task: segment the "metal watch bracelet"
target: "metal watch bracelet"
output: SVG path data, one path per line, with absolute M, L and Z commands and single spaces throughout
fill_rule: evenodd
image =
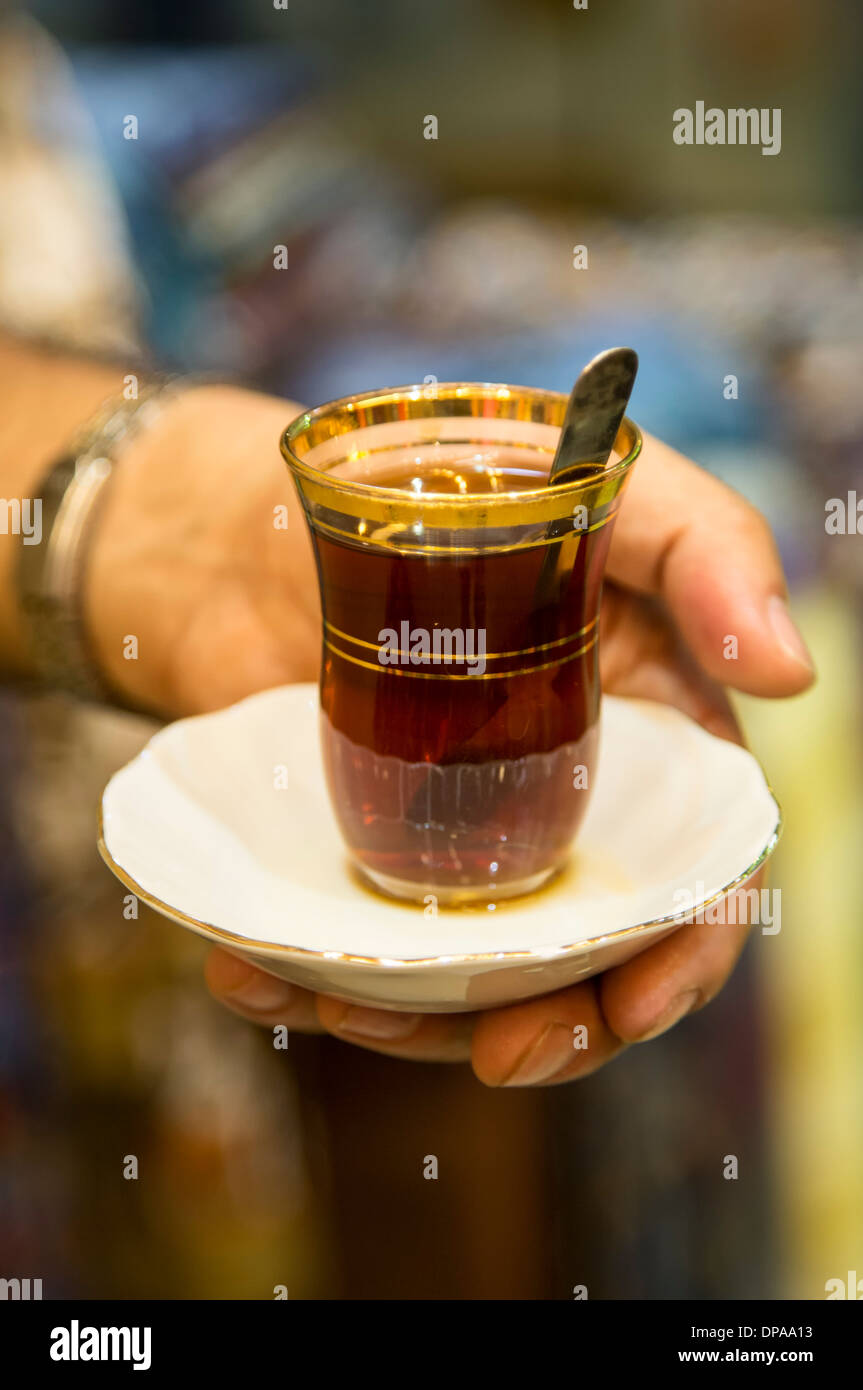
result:
M 83 619 L 83 578 L 91 530 L 104 492 L 114 468 L 117 448 L 154 422 L 166 401 L 197 382 L 189 378 L 163 376 L 140 383 L 136 397 L 112 396 L 91 418 L 42 480 L 36 500 L 41 504 L 41 534 L 39 544 L 21 544 L 17 568 L 18 598 L 40 684 L 90 700 L 105 701 L 114 699 L 92 659 Z

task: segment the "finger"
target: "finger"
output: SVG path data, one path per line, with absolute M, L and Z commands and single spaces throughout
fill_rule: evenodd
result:
M 317 998 L 318 1017 L 325 1030 L 345 1041 L 388 1056 L 417 1061 L 440 1062 L 461 1062 L 469 1059 L 475 1014 L 425 1014 L 375 1009 L 348 1004 L 320 994 Z
M 751 928 L 746 923 L 746 904 L 741 889 L 725 900 L 725 921 L 696 923 L 682 926 L 658 943 L 632 959 L 606 972 L 598 981 L 603 1014 L 614 1035 L 627 1042 L 646 1041 L 666 1031 L 682 1018 L 707 1004 L 722 988 L 740 956 Z M 756 888 L 763 878 L 757 874 L 747 886 Z
M 766 520 L 744 498 L 664 444 L 646 435 L 643 453 L 635 467 L 617 520 L 607 565 L 609 577 L 629 588 L 664 598 L 679 629 L 700 664 L 714 679 L 762 697 L 788 695 L 807 689 L 815 676 L 811 657 L 788 612 L 786 583 L 775 544 Z
M 324 1031 L 317 1017 L 314 994 L 269 973 L 258 969 L 246 961 L 220 948 L 214 948 L 207 957 L 204 968 L 205 981 L 213 997 L 234 1012 L 254 1023 L 267 1027 L 282 1025 L 293 1031 L 305 1033 L 320 1033 Z
M 480 1081 L 492 1087 L 548 1085 L 576 1079 L 595 1071 L 623 1050 L 624 1044 L 610 1029 L 601 1011 L 596 981 L 588 981 L 561 991 L 506 1008 L 478 1015 L 474 1031 L 472 1059 L 474 1071 Z
M 661 604 L 656 600 L 608 586 L 603 597 L 600 643 L 601 684 L 604 691 L 626 697 L 648 699 L 673 706 L 719 737 L 742 743 L 743 738 L 725 689 L 703 671 L 686 647 Z

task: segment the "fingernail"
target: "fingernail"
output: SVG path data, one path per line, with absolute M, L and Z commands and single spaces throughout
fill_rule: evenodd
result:
M 788 655 L 814 673 L 814 663 L 804 640 L 792 618 L 786 602 L 781 596 L 773 596 L 768 601 L 767 610 L 770 623 L 778 643 Z
M 700 996 L 700 990 L 691 990 L 682 993 L 676 997 L 648 1030 L 640 1035 L 636 1040 L 643 1041 L 654 1039 L 668 1030 L 693 1009 Z
M 378 1010 L 357 1006 L 348 1008 L 337 1026 L 339 1031 L 381 1040 L 393 1040 L 405 1038 L 414 1032 L 419 1024 L 421 1015 L 414 1013 L 401 1013 L 392 1011 Z
M 565 1025 L 552 1023 L 543 1031 L 501 1084 L 505 1086 L 516 1086 L 537 1084 L 549 1079 L 559 1073 L 574 1059 L 573 1030 Z
M 279 978 L 259 971 L 234 958 L 238 968 L 234 971 L 223 970 L 223 975 L 228 977 L 219 992 L 225 998 L 251 1011 L 265 1013 L 289 1007 L 296 997 L 294 986 Z

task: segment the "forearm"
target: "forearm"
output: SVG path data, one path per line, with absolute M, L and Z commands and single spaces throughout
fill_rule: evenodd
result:
M 41 480 L 53 461 L 105 399 L 121 390 L 126 367 L 87 360 L 17 340 L 0 333 L 0 671 L 22 675 L 32 673 L 31 659 L 17 599 L 15 569 L 22 538 L 18 531 L 21 505 L 38 497 Z

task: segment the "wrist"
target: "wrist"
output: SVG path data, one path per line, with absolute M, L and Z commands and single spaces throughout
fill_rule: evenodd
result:
M 166 516 L 176 511 L 181 459 L 188 464 L 193 452 L 203 448 L 208 423 L 226 387 L 190 385 L 165 402 L 156 420 L 119 451 L 112 477 L 93 523 L 82 579 L 81 608 L 89 653 L 98 675 L 119 703 L 161 714 L 166 707 L 166 681 L 159 655 L 165 648 L 165 638 L 157 625 L 164 621 L 165 596 L 156 559 L 160 533 L 164 533 Z
M 89 648 L 100 676 L 121 702 L 168 718 L 201 707 L 207 694 L 197 686 L 191 699 L 186 691 L 183 665 L 216 637 L 198 615 L 212 611 L 214 595 L 230 588 L 230 571 L 249 568 L 249 557 L 237 551 L 245 531 L 250 535 L 271 512 L 273 499 L 291 493 L 278 450 L 279 434 L 299 408 L 290 403 L 231 386 L 194 384 L 166 402 L 156 421 L 123 449 L 94 523 L 82 588 L 83 613 Z M 273 540 L 272 522 L 262 533 L 264 546 Z
M 44 543 L 42 486 L 53 461 L 61 456 L 83 422 L 92 417 L 102 403 L 121 389 L 124 380 L 119 368 L 52 356 L 0 336 L 0 445 L 3 462 L 3 490 L 7 508 L 19 508 L 20 525 L 10 513 L 0 527 L 0 665 L 7 674 L 29 679 L 37 674 L 28 621 L 21 604 L 18 575 L 23 544 L 38 551 Z M 26 534 L 22 519 L 29 517 L 31 534 Z
M 83 576 L 94 523 L 114 470 L 117 453 L 153 420 L 174 386 L 170 379 L 156 378 L 143 382 L 132 397 L 125 391 L 111 395 L 65 446 L 40 482 L 35 530 L 23 530 L 15 574 L 20 614 L 24 620 L 34 672 L 43 684 L 91 700 L 105 699 L 107 691 L 96 673 L 85 635 L 82 607 Z

